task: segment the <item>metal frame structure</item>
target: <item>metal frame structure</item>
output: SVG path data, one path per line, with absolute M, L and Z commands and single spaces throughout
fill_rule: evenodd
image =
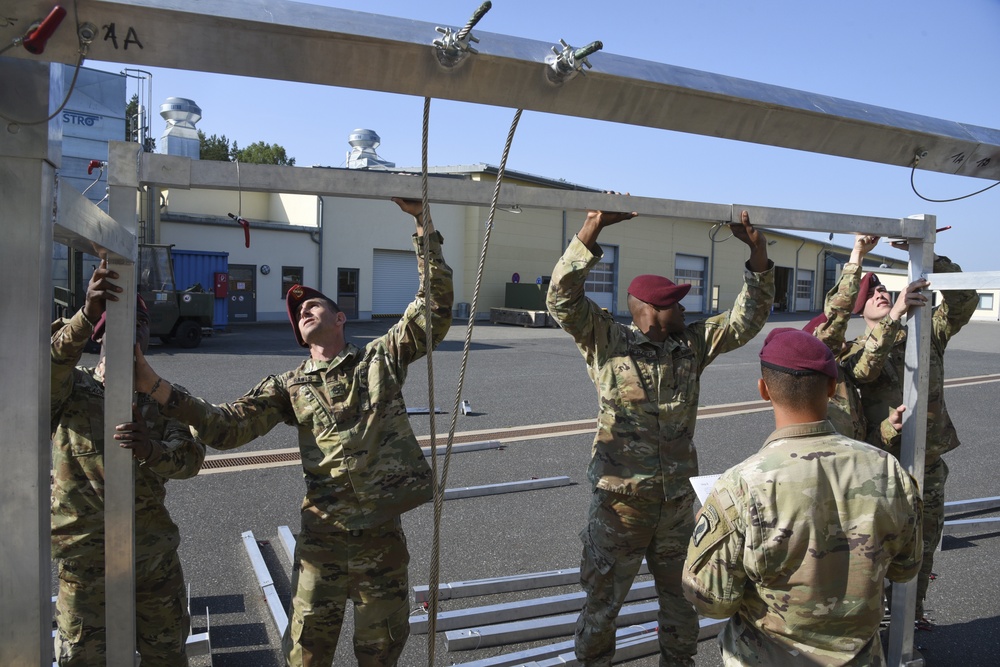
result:
M 55 32 L 41 58 L 15 47 L 0 62 L 6 94 L 0 108 L 6 117 L 0 147 L 0 183 L 7 194 L 8 238 L 0 273 L 6 284 L 20 287 L 5 294 L 5 309 L 29 325 L 0 330 L 0 361 L 19 385 L 7 384 L 0 409 L 11 442 L 0 475 L 0 531 L 5 537 L 0 554 L 6 565 L 0 573 L 0 664 L 45 664 L 50 646 L 48 501 L 49 485 L 48 353 L 45 348 L 51 292 L 51 240 L 107 257 L 120 274 L 125 294 L 135 289 L 136 188 L 151 186 L 237 188 L 224 166 L 139 154 L 133 144 L 110 147 L 109 216 L 58 184 L 61 132 L 58 121 L 42 121 L 59 108 L 64 92 L 46 62 L 78 64 L 83 57 L 127 64 L 207 71 L 450 99 L 682 131 L 979 178 L 1000 179 L 1000 130 L 967 125 L 764 84 L 603 53 L 589 55 L 594 68 L 584 77 L 551 78 L 549 43 L 480 32 L 476 54 L 448 66 L 440 56 L 433 24 L 283 1 L 246 3 L 236 0 L 76 0 L 71 20 Z M 745 207 L 757 224 L 795 230 L 876 233 L 910 240 L 910 278 L 925 274 L 932 264 L 934 217 L 900 220 L 632 197 L 630 207 L 646 215 L 729 222 Z M 106 452 L 106 540 L 116 546 L 107 555 L 109 666 L 124 667 L 134 660 L 132 459 L 124 449 Z M 408 177 L 244 166 L 241 186 L 248 190 L 366 197 L 417 196 L 417 184 Z M 909 322 L 903 460 L 919 479 L 922 475 L 925 433 L 929 316 L 929 310 Z M 131 353 L 135 301 L 128 299 L 108 305 L 106 425 L 129 421 L 132 392 Z M 504 186 L 501 203 L 557 209 L 618 208 L 622 202 L 608 195 Z M 24 29 L 47 14 L 52 0 L 11 0 L 5 4 L 0 43 L 16 43 Z M 904 603 L 895 604 L 891 646 L 890 665 L 909 664 L 912 654 L 912 590 Z M 432 201 L 484 205 L 490 200 L 488 185 L 434 182 L 430 194 Z M 615 105 L 592 104 L 601 99 L 615 99 Z

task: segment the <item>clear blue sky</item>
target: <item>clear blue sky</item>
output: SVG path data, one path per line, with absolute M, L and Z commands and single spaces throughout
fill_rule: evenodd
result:
M 594 1 L 494 0 L 493 8 L 475 30 L 578 45 L 601 39 L 607 52 L 789 87 L 949 120 L 995 128 L 1000 127 L 1000 0 L 941 0 L 811 2 L 807 0 L 598 2 Z M 722 203 L 735 203 L 894 217 L 928 212 L 953 229 L 940 235 L 936 250 L 961 263 L 966 270 L 1000 270 L 995 240 L 1000 230 L 1000 187 L 958 203 L 926 203 L 911 192 L 908 169 L 666 131 L 528 112 L 523 115 L 509 159 L 509 168 L 601 188 L 647 196 Z M 283 145 L 299 166 L 344 164 L 348 132 L 359 127 L 375 129 L 382 137 L 381 156 L 401 166 L 419 165 L 422 98 L 200 73 L 153 69 L 154 111 L 167 96 L 191 97 L 204 111 L 199 127 L 208 134 L 224 134 L 242 146 L 260 140 Z M 498 164 L 513 110 L 435 100 L 432 107 L 429 159 L 431 165 Z M 318 4 L 461 27 L 480 0 L 324 0 Z M 989 185 L 989 181 L 918 171 L 916 181 L 921 193 L 937 199 L 959 196 Z M 159 137 L 165 124 L 154 114 L 153 135 Z M 89 62 L 88 66 L 117 71 L 119 66 Z M 837 243 L 850 246 L 851 238 L 837 236 Z M 885 254 L 901 254 L 884 245 Z

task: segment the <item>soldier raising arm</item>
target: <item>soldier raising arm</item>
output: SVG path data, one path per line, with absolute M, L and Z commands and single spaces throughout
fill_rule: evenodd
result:
M 434 345 L 444 338 L 450 326 L 453 296 L 452 273 L 441 253 L 442 236 L 430 226 L 423 228 L 420 201 L 393 199 L 417 224 L 414 239 L 421 276 L 430 271 L 429 294 L 420 289 L 400 320 L 388 332 L 360 349 L 345 340 L 346 316 L 331 299 L 315 289 L 296 285 L 287 294 L 287 310 L 295 338 L 311 355 L 293 371 L 266 378 L 244 396 L 229 404 L 211 405 L 161 381 L 147 364 L 138 363 L 136 386 L 147 388 L 168 412 L 189 423 L 209 446 L 221 449 L 237 448 L 284 422 L 296 427 L 307 490 L 302 507 L 292 583 L 293 595 L 289 624 L 282 641 L 289 666 L 332 664 L 348 597 L 355 603 L 354 653 L 361 665 L 395 665 L 409 634 L 407 566 L 409 558 L 399 516 L 432 498 L 432 475 L 409 424 L 402 391 L 408 365 L 426 354 L 426 325 L 430 318 Z M 426 246 L 428 266 L 422 260 Z
M 547 298 L 549 312 L 577 344 L 599 394 L 600 410 L 588 476 L 594 488 L 587 526 L 582 532 L 581 585 L 588 595 L 576 627 L 575 649 L 580 665 L 610 665 L 614 651 L 615 619 L 644 556 L 658 588 L 660 664 L 692 665 L 698 637 L 697 615 L 681 594 L 680 577 L 683 554 L 693 526 L 694 494 L 687 478 L 698 474 L 693 438 L 702 370 L 718 355 L 740 347 L 756 335 L 765 322 L 774 296 L 773 265 L 767 258 L 767 241 L 743 211 L 740 223 L 731 225 L 734 235 L 750 247 L 750 260 L 746 263 L 745 284 L 731 311 L 687 325 L 681 300 L 690 288 L 661 276 L 641 275 L 632 280 L 627 293 L 632 326 L 622 325 L 583 294 L 587 274 L 603 254 L 596 240 L 604 228 L 636 217 L 634 212 L 589 211 L 582 227 L 554 268 Z

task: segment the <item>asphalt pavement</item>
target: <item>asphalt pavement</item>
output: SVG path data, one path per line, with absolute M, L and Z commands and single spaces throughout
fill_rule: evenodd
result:
M 181 558 L 192 591 L 195 632 L 206 629 L 205 607 L 209 609 L 214 666 L 281 666 L 280 643 L 243 545 L 242 532 L 251 530 L 271 568 L 280 600 L 287 605 L 290 564 L 277 539 L 279 525 L 298 530 L 298 511 L 304 491 L 300 466 L 295 464 L 246 470 L 226 470 L 168 484 L 168 506 L 182 532 Z M 445 583 L 578 567 L 581 547 L 577 532 L 584 526 L 591 489 L 586 477 L 592 434 L 545 436 L 509 442 L 499 449 L 453 454 L 448 467 L 447 488 L 493 484 L 567 475 L 573 483 L 564 487 L 445 501 L 440 532 L 440 580 Z M 470 402 L 471 414 L 457 414 L 456 432 L 484 431 L 488 440 L 513 427 L 593 419 L 597 412 L 597 395 L 573 341 L 560 330 L 476 324 L 461 398 Z M 1000 654 L 1000 532 L 945 538 L 934 568 L 939 576 L 931 585 L 927 607 L 937 626 L 914 636 L 929 665 L 995 665 Z M 184 350 L 166 345 L 151 347 L 148 361 L 162 376 L 213 402 L 233 401 L 266 376 L 293 369 L 306 355 L 296 346 L 288 324 L 243 325 L 205 339 L 197 350 Z M 963 445 L 945 457 L 951 470 L 947 486 L 948 500 L 1000 496 L 995 449 L 1000 381 L 950 387 L 945 394 Z M 770 411 L 699 420 L 695 438 L 702 474 L 719 473 L 758 449 L 773 427 Z M 757 400 L 758 352 L 766 331 L 778 326 L 802 326 L 812 315 L 778 314 L 748 346 L 718 358 L 702 375 L 701 407 Z M 946 358 L 946 378 L 1000 374 L 1000 323 L 972 322 L 951 342 Z M 467 325 L 458 320 L 433 358 L 436 407 L 447 412 L 435 417 L 438 442 L 444 444 L 452 418 Z M 428 584 L 434 520 L 430 504 L 405 514 L 404 525 L 411 553 L 410 586 Z M 567 638 L 449 652 L 442 632 L 435 641 L 435 665 L 458 664 L 557 641 Z M 579 586 L 570 586 L 442 602 L 441 611 L 576 592 Z M 411 365 L 404 392 L 409 408 L 429 407 L 427 362 L 423 358 Z M 295 429 L 282 425 L 238 451 L 256 453 L 298 447 Z M 385 332 L 392 321 L 349 322 L 348 335 L 360 346 Z M 406 667 L 429 664 L 426 635 L 411 635 L 400 664 Z M 701 642 L 696 663 L 699 667 L 722 665 L 714 638 Z M 354 664 L 349 612 L 335 664 Z M 410 420 L 417 435 L 430 433 L 430 416 L 414 415 Z M 656 655 L 627 663 L 647 667 L 659 664 Z

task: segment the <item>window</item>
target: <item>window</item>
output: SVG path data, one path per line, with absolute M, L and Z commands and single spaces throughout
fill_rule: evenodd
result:
M 282 266 L 281 273 L 281 298 L 285 299 L 287 293 L 290 288 L 297 284 L 302 284 L 303 280 L 303 267 L 286 266 Z
M 988 310 L 992 311 L 994 307 L 994 295 L 991 293 L 979 293 L 979 301 L 978 310 Z

